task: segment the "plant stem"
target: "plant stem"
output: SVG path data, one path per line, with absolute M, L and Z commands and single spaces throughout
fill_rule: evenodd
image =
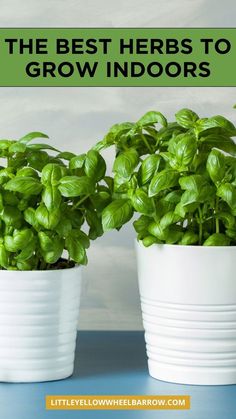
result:
M 152 153 L 153 151 L 149 144 L 148 143 L 147 139 L 145 138 L 144 134 L 140 133 L 141 137 L 149 151 Z
M 217 216 L 219 203 L 219 199 L 220 198 L 216 197 L 216 204 L 215 208 L 216 216 L 215 223 L 216 229 L 216 233 L 219 233 L 219 218 Z
M 89 197 L 89 195 L 87 195 L 84 197 L 76 203 L 73 207 L 74 210 L 76 208 Z
M 197 142 L 199 139 L 199 133 L 197 129 L 195 127 L 194 131 Z
M 151 198 L 153 209 L 154 214 L 156 217 L 156 208 L 155 201 L 154 197 Z
M 40 270 L 45 270 L 46 268 L 46 262 L 43 260 L 40 261 L 42 262 L 38 261 L 38 265 L 37 269 Z

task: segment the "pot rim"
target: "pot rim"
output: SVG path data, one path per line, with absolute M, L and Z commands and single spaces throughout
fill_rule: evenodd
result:
M 57 272 L 61 272 L 66 271 L 64 272 L 76 270 L 81 270 L 81 265 L 77 265 L 77 263 L 75 266 L 68 268 L 55 269 L 43 270 L 7 270 L 9 269 L 0 270 L 0 275 L 1 277 L 1 272 L 5 274 L 4 275 L 9 273 L 18 275 L 20 272 L 20 274 L 29 275 L 40 273 L 42 276 L 42 274 L 46 274 L 48 275 L 51 273 Z
M 189 245 L 171 244 L 159 243 L 155 243 L 148 247 L 146 247 L 143 245 L 141 240 L 138 240 L 136 237 L 135 242 L 135 243 L 146 249 L 154 247 L 159 248 L 165 247 L 172 248 L 180 248 L 187 249 L 185 248 L 198 249 L 220 249 L 218 250 L 227 249 L 231 249 L 236 250 L 236 245 L 234 246 L 212 246 L 194 245 Z

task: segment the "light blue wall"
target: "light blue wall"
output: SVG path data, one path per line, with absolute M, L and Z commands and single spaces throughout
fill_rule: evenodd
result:
M 176 110 L 182 107 L 191 107 L 202 116 L 222 113 L 236 122 L 236 111 L 231 108 L 236 101 L 236 88 L 39 88 L 0 88 L 1 129 L 0 137 L 5 138 L 9 137 L 16 138 L 29 131 L 38 130 L 48 133 L 53 144 L 63 149 L 69 149 L 77 153 L 83 152 L 100 139 L 113 123 L 136 119 L 149 109 L 158 109 L 172 119 Z M 84 1 L 60 0 L 1 0 L 0 26 L 110 26 L 180 26 L 235 26 L 236 0 L 226 0 L 222 2 L 215 0 L 122 0 L 118 2 L 113 0 L 88 0 Z M 120 233 L 114 232 L 108 234 L 94 243 L 89 252 L 90 265 L 84 270 L 84 289 L 81 308 L 80 329 L 141 329 L 140 312 L 133 245 L 134 235 L 131 226 L 127 226 Z M 106 156 L 111 167 L 112 153 L 107 151 Z

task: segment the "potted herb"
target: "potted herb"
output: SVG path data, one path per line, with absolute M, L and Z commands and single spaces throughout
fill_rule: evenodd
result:
M 176 122 L 168 123 L 165 117 L 159 112 L 148 112 L 136 123 L 124 123 L 113 126 L 103 140 L 97 144 L 96 151 L 115 144 L 117 152 L 113 167 L 114 183 L 109 187 L 114 199 L 104 210 L 102 218 L 104 230 L 119 228 L 131 219 L 135 211 L 139 217 L 134 222 L 134 227 L 137 233 L 137 252 L 139 284 L 150 375 L 156 378 L 168 381 L 191 384 L 236 384 L 236 284 L 235 269 L 236 247 L 236 146 L 232 138 L 236 133 L 234 125 L 222 116 L 199 118 L 195 112 L 184 108 L 176 113 Z
M 0 269 L 0 380 L 12 382 L 29 382 L 62 379 L 72 374 L 73 368 L 81 279 L 81 266 L 87 263 L 86 249 L 90 246 L 90 239 L 95 239 L 103 233 L 101 221 L 101 211 L 109 202 L 109 189 L 101 183 L 105 175 L 106 166 L 105 162 L 98 152 L 91 150 L 86 154 L 78 155 L 67 152 L 61 152 L 47 144 L 31 143 L 33 139 L 47 136 L 41 133 L 34 132 L 25 136 L 18 141 L 0 140 L 0 151 L 1 161 L 6 163 L 0 170 Z M 86 223 L 89 227 L 89 232 L 83 231 Z

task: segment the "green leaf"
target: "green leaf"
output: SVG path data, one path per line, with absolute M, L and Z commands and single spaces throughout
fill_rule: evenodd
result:
M 13 167 L 6 167 L 8 168 L 1 169 L 0 172 L 0 184 L 2 185 L 8 181 L 9 179 L 14 178 L 14 174 L 15 172 Z
M 42 195 L 42 200 L 44 203 L 47 209 L 50 211 L 59 207 L 61 202 L 61 195 L 57 187 L 56 186 L 48 185 L 44 188 Z
M 33 178 L 39 179 L 39 177 L 37 171 L 32 168 L 28 167 L 25 167 L 18 169 L 16 175 L 17 176 L 23 177 L 24 176 L 31 177 L 35 177 Z
M 50 138 L 47 135 L 40 132 L 31 132 L 29 133 L 23 137 L 22 136 L 19 140 L 20 143 L 25 144 L 26 144 L 34 139 L 39 138 Z
M 190 245 L 197 244 L 199 239 L 198 234 L 195 233 L 191 231 L 187 231 L 182 237 L 182 238 L 180 242 L 181 245 Z
M 180 201 L 181 205 L 185 206 L 194 203 L 199 203 L 211 201 L 214 196 L 215 192 L 215 188 L 209 184 L 204 176 L 200 175 L 191 175 L 180 178 L 179 182 L 181 186 L 185 191 L 182 196 Z
M 159 167 L 160 161 L 160 155 L 154 154 L 153 154 L 149 156 L 142 162 L 140 170 L 141 176 L 141 181 L 142 185 L 147 184 L 145 183 L 149 182 L 156 173 Z
M 206 167 L 212 181 L 217 185 L 221 182 L 225 175 L 225 159 L 223 154 L 219 151 L 215 149 L 213 149 L 210 153 L 207 160 L 207 164 Z
M 84 221 L 84 212 L 83 212 L 78 209 L 74 209 L 70 207 L 67 207 L 66 212 L 65 210 L 64 216 L 66 216 L 70 221 L 74 229 L 75 228 L 80 228 L 82 225 Z
M 12 206 L 17 206 L 19 202 L 19 200 L 16 195 L 15 193 L 8 191 L 2 191 L 2 196 L 4 204 Z
M 17 262 L 16 267 L 17 265 L 17 270 L 24 271 L 28 270 L 29 271 L 36 270 L 37 268 L 37 259 L 34 257 L 32 257 L 27 260 L 21 261 L 20 259 L 18 262 L 18 258 L 16 258 Z
M 68 250 L 70 258 L 74 261 L 80 264 L 84 264 L 86 254 L 85 249 L 83 245 L 75 236 L 71 235 L 72 236 L 67 237 L 65 243 L 66 249 Z
M 185 132 L 185 129 L 182 127 L 176 122 L 171 122 L 173 123 L 168 123 L 166 127 L 163 128 L 158 131 L 158 140 L 162 142 L 162 144 L 166 144 L 167 145 L 170 139 L 174 136 L 176 136 L 180 134 Z
M 45 165 L 42 170 L 41 181 L 43 185 L 57 185 L 62 176 L 62 170 L 60 164 L 50 163 L 46 165 Z
M 29 201 L 30 196 L 27 195 L 25 196 L 19 200 L 17 207 L 18 207 L 18 208 L 21 212 L 27 209 L 30 204 Z M 12 205 L 11 203 L 10 205 Z
M 89 238 L 93 240 L 94 240 L 98 237 L 102 236 L 103 232 L 102 222 L 101 219 L 95 211 L 87 210 L 86 215 L 86 219 L 88 224 L 90 228 L 89 233 Z
M 24 218 L 27 223 L 33 226 L 36 231 L 39 231 L 41 227 L 40 226 L 36 219 L 36 217 L 35 212 L 36 212 L 34 208 L 30 207 L 26 209 L 25 208 L 24 214 Z
M 167 230 L 162 228 L 159 222 L 151 222 L 148 227 L 148 232 L 153 236 L 162 241 L 165 241 L 168 231 Z
M 146 215 L 151 215 L 154 211 L 155 209 L 153 204 L 152 199 L 150 199 L 145 191 L 141 189 L 136 189 L 136 191 L 132 194 L 131 198 L 132 204 L 135 210 L 140 213 Z
M 204 174 L 205 173 L 206 175 L 206 163 L 208 156 L 210 150 L 206 152 L 201 149 L 200 149 L 198 153 L 195 156 L 191 164 L 190 170 L 194 173 Z
M 234 210 L 236 209 L 236 189 L 233 185 L 229 183 L 224 183 L 226 184 L 221 184 L 217 190 L 217 196 L 218 196 L 229 205 L 230 208 Z
M 7 235 L 4 237 L 4 241 L 5 247 L 8 251 L 13 252 L 24 249 L 29 242 L 34 238 L 33 233 L 30 229 L 24 228 L 26 229 L 19 230 L 15 230 L 13 234 L 13 236 Z
M 171 203 L 176 204 L 180 201 L 182 195 L 182 191 L 180 190 L 175 190 L 171 192 L 169 192 L 164 198 L 163 197 L 164 201 Z
M 53 162 L 55 163 L 52 164 L 59 164 L 61 172 L 61 177 L 63 177 L 69 175 L 70 175 L 70 171 L 69 168 L 68 168 L 65 166 L 58 163 Z
M 197 141 L 192 135 L 186 134 L 181 138 L 176 145 L 175 154 L 176 160 L 180 166 L 188 166 L 192 161 L 197 151 Z
M 90 245 L 90 241 L 89 238 L 86 233 L 79 229 L 73 229 L 71 233 L 71 237 L 72 236 L 78 240 L 79 240 L 81 244 L 82 244 L 85 249 L 88 249 Z
M 70 161 L 73 158 L 77 156 L 74 153 L 65 151 L 66 152 L 61 152 L 55 157 L 57 158 L 66 160 Z
M 8 149 L 10 153 L 21 152 L 19 153 L 24 153 L 26 149 L 26 145 L 22 143 L 18 142 L 14 142 L 16 143 L 12 143 L 12 145 L 8 148 L 10 149 Z
M 99 181 L 100 180 L 104 177 L 106 170 L 106 165 L 105 161 L 101 155 L 96 151 L 94 150 L 90 150 L 87 154 L 85 160 L 85 173 L 87 176 L 95 181 Z
M 176 205 L 176 206 L 174 211 L 176 215 L 184 219 L 187 211 L 187 209 L 184 203 L 180 202 Z M 190 202 L 196 202 L 194 201 L 196 200 L 192 201 Z M 186 192 L 188 192 L 187 190 Z
M 212 148 L 216 148 L 221 150 L 235 157 L 236 155 L 236 145 L 234 141 L 231 138 L 221 134 L 209 134 L 211 135 L 204 136 L 200 138 L 200 141 L 202 145 L 202 152 L 206 151 L 207 152 L 211 151 Z
M 104 208 L 111 202 L 111 198 L 110 193 L 109 193 L 105 191 L 101 191 L 101 192 L 96 193 L 91 196 L 91 200 L 95 208 L 99 213 L 103 211 Z
M 182 189 L 184 190 L 188 190 L 193 191 L 200 192 L 202 188 L 206 185 L 209 185 L 205 176 L 197 174 L 194 175 L 184 176 L 179 179 L 179 183 Z
M 136 219 L 133 223 L 133 227 L 134 226 L 136 232 L 141 234 L 143 235 L 147 235 L 148 227 L 149 225 L 151 220 L 150 217 L 144 216 L 145 215 L 141 215 L 137 221 Z
M 225 234 L 226 232 L 226 234 L 229 238 L 234 240 L 235 242 L 236 238 L 236 230 L 235 228 L 233 229 L 226 229 Z
M 207 238 L 203 244 L 203 246 L 229 246 L 230 244 L 230 238 L 223 234 L 219 233 L 215 233 L 213 234 Z
M 83 195 L 89 195 L 93 193 L 94 191 L 94 184 L 92 180 L 86 176 L 80 176 L 82 177 L 74 176 L 66 176 L 62 178 L 61 177 L 60 182 L 59 189 L 62 195 L 62 196 L 69 197 L 75 197 Z
M 131 204 L 130 200 L 124 199 L 117 199 L 107 206 L 104 210 L 102 214 L 102 223 L 104 232 L 112 229 L 119 228 L 131 219 L 133 214 L 132 204 Z
M 18 153 L 16 152 L 13 156 L 9 154 L 8 159 L 8 169 L 12 168 L 14 171 L 15 174 L 15 170 L 22 167 L 27 165 L 27 162 L 26 157 L 24 153 Z
M 116 173 L 114 176 L 114 192 L 121 193 L 127 193 L 128 190 L 131 189 L 128 181 L 126 180 L 118 174 Z
M 225 181 L 229 181 L 230 180 L 233 185 L 236 186 L 236 160 L 234 157 L 230 156 L 225 156 L 226 170 L 227 173 L 225 177 Z
M 6 250 L 4 246 L 4 244 L 0 244 L 0 266 L 6 269 L 8 268 L 9 260 L 8 262 L 9 254 Z
M 177 112 L 175 115 L 177 123 L 182 127 L 189 129 L 194 127 L 196 125 L 196 121 L 200 118 L 199 117 L 196 113 L 189 109 L 185 108 Z
M 57 225 L 59 223 L 60 217 L 61 214 L 59 209 L 54 209 L 50 211 L 48 211 L 48 210 L 44 204 L 42 204 L 36 209 L 35 214 L 36 221 L 46 229 L 54 229 Z
M 176 222 L 180 221 L 181 218 L 173 211 L 169 211 L 161 218 L 160 222 L 160 226 L 163 230 L 170 226 L 171 224 L 175 224 Z
M 198 131 L 200 132 L 208 129 L 215 128 L 219 128 L 230 135 L 235 135 L 236 131 L 235 126 L 228 120 L 224 117 L 219 115 L 217 115 L 210 118 L 206 118 L 198 120 Z
M 153 177 L 149 187 L 149 195 L 150 197 L 154 196 L 158 194 L 163 190 L 165 190 L 177 185 L 178 183 L 179 176 L 178 172 L 175 171 L 170 169 L 164 169 Z
M 1 152 L 3 150 L 8 150 L 8 149 L 11 145 L 13 142 L 10 140 L 6 140 L 2 139 L 1 141 L 0 139 L 0 148 Z
M 93 149 L 97 151 L 101 151 L 100 150 L 110 146 L 113 144 L 118 144 L 120 139 L 124 136 L 127 136 L 130 132 L 133 127 L 134 127 L 134 123 L 128 122 L 123 122 L 125 123 L 118 124 L 114 124 L 106 135 L 103 140 L 98 143 L 97 144 Z
M 72 229 L 72 224 L 70 219 L 67 218 L 69 217 L 63 216 L 62 216 L 60 220 L 60 223 L 58 223 L 55 229 L 55 230 L 60 237 L 65 237 L 69 235 Z
M 5 203 L 3 201 L 3 195 L 4 194 L 0 193 L 0 212 L 4 209 L 4 205 Z M 0 239 L 1 241 L 1 237 Z
M 26 244 L 32 240 L 34 236 L 32 230 L 28 228 L 23 228 L 25 229 L 18 230 L 14 230 L 13 236 L 14 242 L 17 246 L 19 250 L 24 248 Z
M 49 160 L 49 156 L 47 153 L 47 152 L 41 150 L 33 151 L 33 150 L 29 153 L 28 154 L 27 159 L 30 166 L 39 171 L 42 171 L 43 167 L 47 164 Z
M 20 228 L 21 225 L 23 220 L 22 214 L 16 207 L 8 206 L 4 206 L 4 208 L 1 214 L 1 218 L 7 226 L 8 225 L 12 227 L 19 228 Z
M 167 121 L 163 114 L 159 113 L 161 112 L 154 111 L 150 111 L 146 113 L 138 120 L 138 121 L 136 125 L 141 127 L 145 127 L 147 125 L 152 125 L 158 123 L 165 127 L 167 126 Z
M 24 247 L 21 251 L 15 258 L 18 262 L 23 262 L 27 261 L 34 255 L 36 248 L 36 241 L 35 236 L 31 241 L 27 242 Z M 25 268 L 24 269 L 25 271 Z
M 21 193 L 23 194 L 32 195 L 37 195 L 41 192 L 42 188 L 41 184 L 38 180 L 33 177 L 27 176 L 16 176 L 16 177 L 12 179 L 5 184 L 5 189 L 8 190 Z
M 126 143 L 131 134 L 131 130 L 135 125 L 134 123 L 128 122 L 124 122 L 126 123 L 117 124 L 113 125 L 103 139 L 103 140 L 99 141 L 92 149 L 99 152 L 102 150 L 115 144 L 117 149 L 123 149 L 124 144 Z
M 165 242 L 168 244 L 174 244 L 180 241 L 183 235 L 183 233 L 180 226 L 176 225 L 172 226 L 171 226 L 164 231 L 166 231 L 166 235 Z
M 134 170 L 138 164 L 139 160 L 138 152 L 134 149 L 130 149 L 119 154 L 116 158 L 113 167 L 113 172 L 117 174 L 121 177 L 125 179 L 129 179 L 133 173 Z
M 51 150 L 57 152 L 59 152 L 59 150 L 52 146 L 48 144 L 41 143 L 37 143 L 35 144 L 28 144 L 27 147 L 28 150 Z
M 177 145 L 179 141 L 187 135 L 188 137 L 189 135 L 190 134 L 182 133 L 178 135 L 173 135 L 168 142 L 168 152 L 171 153 L 173 159 L 173 156 L 175 156 L 176 152 Z M 169 161 L 171 157 L 167 154 L 169 153 L 162 152 L 161 154 L 165 161 Z
M 149 235 L 145 237 L 144 237 L 142 241 L 143 245 L 146 247 L 148 247 L 154 244 L 155 243 L 157 243 L 157 241 L 156 237 L 152 236 L 153 235 Z
M 232 214 L 222 211 L 224 212 L 217 213 L 216 216 L 218 219 L 222 220 L 223 223 L 227 229 L 233 229 L 235 226 L 235 218 Z
M 60 258 L 64 248 L 64 240 L 62 240 L 59 236 L 55 235 L 51 236 L 49 233 L 43 232 L 39 232 L 38 234 L 40 246 L 41 249 L 46 263 L 52 264 L 57 262 L 59 258 Z
M 77 156 L 76 156 L 71 159 L 69 164 L 69 168 L 72 170 L 73 169 L 82 168 L 84 164 L 86 156 L 86 154 L 82 154 Z
M 204 201 L 205 194 L 203 198 L 199 200 L 200 191 L 196 190 L 186 190 L 182 195 L 179 205 L 183 207 L 195 203 L 201 202 L 202 200 Z M 206 192 L 204 188 L 204 193 L 206 193 L 206 198 L 207 196 L 208 191 L 207 190 Z M 179 207 L 178 207 L 179 209 L 181 208 Z

